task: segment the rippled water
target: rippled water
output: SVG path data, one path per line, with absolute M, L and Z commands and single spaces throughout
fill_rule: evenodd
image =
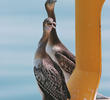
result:
M 39 40 L 42 35 L 42 22 L 46 16 L 43 14 L 39 15 L 33 14 L 23 14 L 25 15 L 20 14 L 16 15 L 17 14 L 13 14 L 11 15 L 4 15 L 0 16 L 0 100 L 41 100 L 41 97 L 39 92 L 37 88 L 36 81 L 34 77 L 33 70 L 33 59 L 35 51 L 37 47 L 37 44 Z M 102 75 L 99 91 L 105 95 L 110 96 L 110 72 L 109 74 L 110 68 L 110 44 L 109 46 L 110 38 L 110 14 L 107 13 L 110 11 L 110 7 L 106 7 L 103 9 L 102 18 L 102 57 L 103 57 L 102 61 L 102 66 L 103 70 Z M 57 28 L 58 34 L 61 40 L 74 54 L 75 52 L 75 42 L 74 35 L 75 37 L 74 24 L 74 14 L 69 14 L 68 16 L 64 16 L 62 13 L 63 19 L 59 13 L 57 13 Z M 68 12 L 69 10 L 65 11 Z

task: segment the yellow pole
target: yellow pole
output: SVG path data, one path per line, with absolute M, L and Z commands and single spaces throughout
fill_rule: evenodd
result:
M 75 9 L 76 19 L 75 17 L 76 24 L 75 22 L 76 30 L 76 61 L 76 68 L 71 77 L 68 83 L 68 85 L 71 95 L 71 100 L 95 100 L 95 96 L 99 83 L 101 75 L 101 9 L 104 2 L 104 0 L 75 0 Z

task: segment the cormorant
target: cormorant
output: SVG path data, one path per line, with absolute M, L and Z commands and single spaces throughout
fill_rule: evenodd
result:
M 66 82 L 67 82 L 74 69 L 76 64 L 75 57 L 63 44 L 59 39 L 57 35 L 56 29 L 52 29 L 51 33 L 49 37 L 46 49 L 47 52 L 52 59 L 53 60 L 59 65 L 63 72 L 65 77 Z M 55 4 L 56 0 L 47 0 L 45 4 L 45 6 L 48 16 L 49 17 L 53 18 L 56 23 L 56 19 L 54 11 Z
M 47 18 L 43 23 L 43 35 L 40 41 L 39 42 L 38 48 L 35 55 L 34 62 L 34 71 L 35 77 L 37 81 L 39 87 L 41 91 L 43 96 L 43 100 L 65 100 L 70 99 L 70 94 L 68 88 L 67 88 L 63 72 L 62 71 L 58 65 L 52 60 L 46 52 L 45 49 L 48 39 L 48 35 L 49 36 L 52 29 L 55 28 L 55 23 L 54 23 L 52 18 Z

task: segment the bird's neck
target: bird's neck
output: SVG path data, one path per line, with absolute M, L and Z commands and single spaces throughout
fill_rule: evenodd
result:
M 48 35 L 44 35 L 47 33 L 43 34 L 43 35 L 39 42 L 37 51 L 36 52 L 35 58 L 40 58 L 46 56 L 46 50 L 45 50 L 48 39 Z
M 48 17 L 52 18 L 55 23 L 56 21 L 56 17 L 55 16 L 54 9 L 50 11 L 47 10 Z
M 47 2 L 46 4 L 45 6 L 46 10 L 47 13 L 49 18 L 50 17 L 53 18 L 54 22 L 56 22 L 56 16 L 55 18 L 54 8 L 55 4 L 53 4 L 50 6 L 49 7 Z
M 52 45 L 54 45 L 60 42 L 60 41 L 57 35 L 56 29 L 52 29 L 52 30 L 49 37 L 48 43 Z M 46 7 L 46 9 L 48 16 L 49 17 L 53 18 L 54 22 L 56 22 L 56 16 L 55 18 L 54 8 L 52 9 L 51 10 Z
M 52 29 L 51 33 L 50 34 L 48 42 L 49 44 L 54 45 L 60 43 L 60 41 L 57 35 L 56 30 L 57 29 Z

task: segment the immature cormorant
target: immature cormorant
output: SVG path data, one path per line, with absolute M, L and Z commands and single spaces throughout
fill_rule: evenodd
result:
M 49 37 L 48 42 L 46 49 L 47 52 L 52 59 L 53 60 L 59 65 L 63 72 L 65 77 L 66 82 L 67 82 L 74 69 L 76 64 L 75 60 L 75 56 L 62 44 L 57 35 L 56 29 L 52 29 L 51 33 Z M 54 12 L 54 8 L 56 0 L 47 0 L 45 4 L 45 6 L 48 16 L 49 17 L 53 18 L 56 23 L 55 13 Z
M 65 79 L 62 71 L 58 65 L 53 61 L 52 60 L 48 55 L 45 50 L 46 45 L 48 40 L 48 36 L 49 36 L 52 29 L 53 28 L 55 28 L 54 23 L 52 18 L 47 18 L 43 23 L 43 35 L 39 43 L 38 48 L 35 55 L 34 62 L 34 71 L 35 77 L 37 81 L 39 87 L 41 91 L 43 96 L 43 100 L 65 100 L 70 99 L 70 94 L 66 85 Z

